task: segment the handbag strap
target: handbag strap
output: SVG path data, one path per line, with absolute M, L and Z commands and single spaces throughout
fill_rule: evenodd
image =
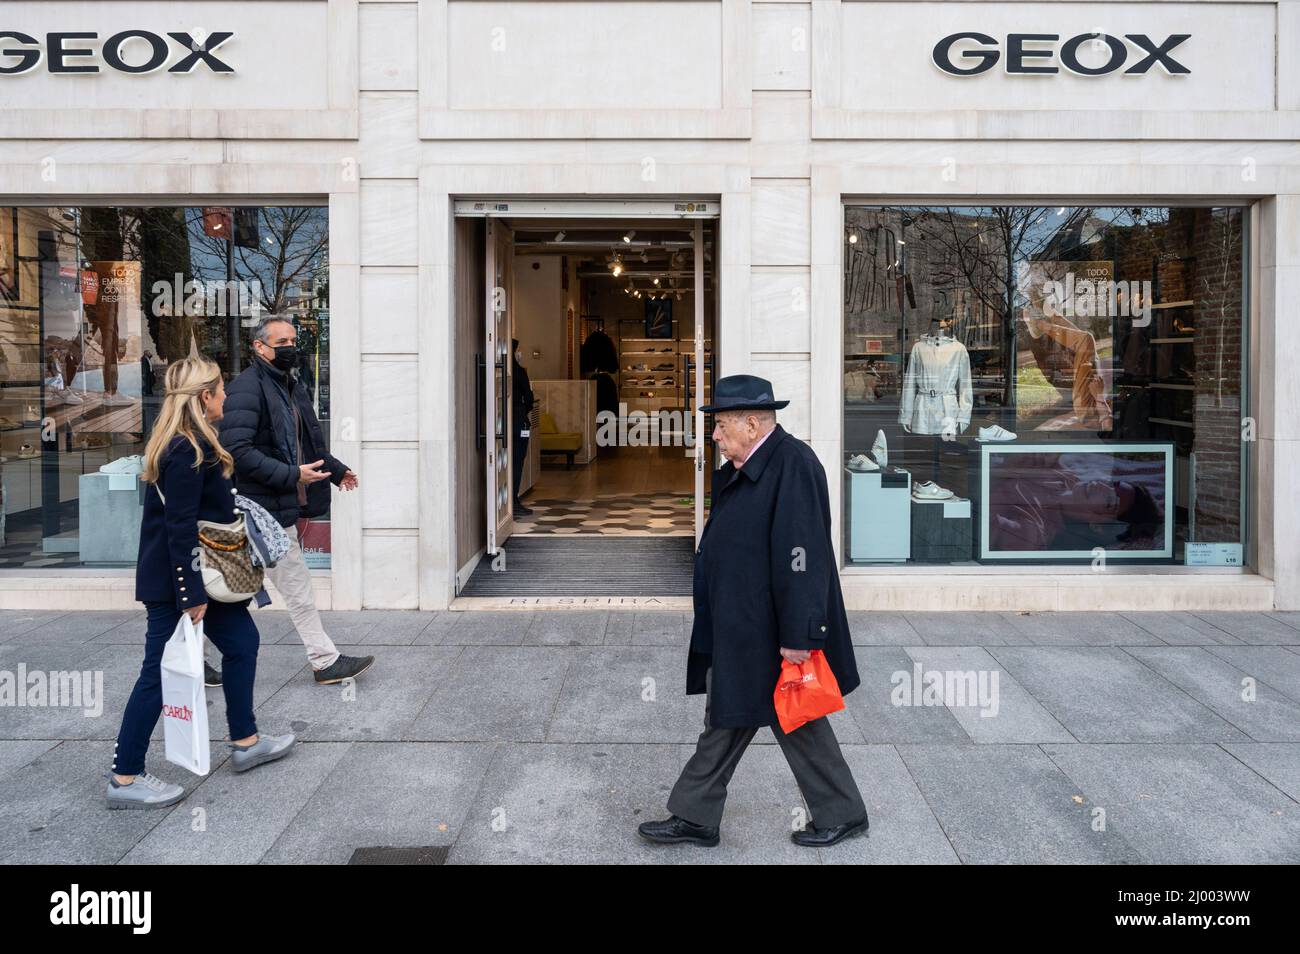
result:
M 225 544 L 219 543 L 208 538 L 200 530 L 198 537 L 200 542 L 211 549 L 223 552 L 236 552 L 243 549 L 247 546 L 247 536 L 243 541 L 233 544 Z

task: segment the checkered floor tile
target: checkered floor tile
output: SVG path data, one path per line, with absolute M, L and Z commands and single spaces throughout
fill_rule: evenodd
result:
M 526 498 L 524 504 L 534 510 L 532 515 L 515 519 L 515 534 L 584 534 L 629 535 L 689 535 L 694 533 L 694 501 L 690 496 L 662 494 L 622 494 L 583 499 Z

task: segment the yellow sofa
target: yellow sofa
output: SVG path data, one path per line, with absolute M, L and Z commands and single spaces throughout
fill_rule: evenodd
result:
M 566 469 L 571 469 L 576 454 L 582 447 L 582 435 L 578 432 L 559 432 L 554 417 L 548 413 L 541 413 L 540 418 L 540 446 L 542 454 L 564 454 L 566 458 Z

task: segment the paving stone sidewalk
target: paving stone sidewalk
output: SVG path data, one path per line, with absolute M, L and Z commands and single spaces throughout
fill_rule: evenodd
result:
M 378 662 L 346 699 L 344 687 L 314 685 L 301 644 L 284 612 L 257 613 L 263 640 L 256 687 L 258 725 L 267 732 L 294 731 L 301 742 L 287 759 L 239 776 L 230 772 L 225 746 L 214 741 L 212 774 L 202 780 L 162 760 L 160 727 L 148 756 L 151 771 L 187 786 L 189 798 L 164 811 L 109 812 L 101 795 L 122 710 L 141 663 L 143 613 L 0 613 L 0 672 L 102 671 L 105 701 L 97 719 L 72 708 L 4 706 L 0 715 L 0 863 L 347 863 L 356 847 L 450 845 L 448 863 L 537 862 L 691 863 L 1300 863 L 1300 613 L 850 614 L 863 684 L 831 719 L 871 811 L 871 836 L 819 851 L 794 847 L 787 835 L 804 804 L 770 732 L 762 730 L 734 776 L 719 848 L 650 847 L 635 835 L 638 822 L 665 815 L 665 799 L 701 728 L 703 697 L 683 695 L 690 614 L 665 612 L 327 612 L 326 626 L 345 653 L 374 652 Z M 896 705 L 919 670 L 997 674 L 996 705 Z M 219 688 L 208 693 L 212 734 L 225 737 L 224 701 Z

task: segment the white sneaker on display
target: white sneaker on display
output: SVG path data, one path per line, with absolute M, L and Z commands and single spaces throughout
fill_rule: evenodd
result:
M 1017 435 L 1013 432 L 1007 430 L 997 425 L 989 427 L 981 427 L 978 432 L 977 440 L 983 442 L 1007 442 L 1017 440 Z
M 888 455 L 886 438 L 882 429 L 877 431 L 877 434 L 872 446 L 871 455 L 880 467 L 885 467 L 888 463 Z
M 861 473 L 865 473 L 874 472 L 879 470 L 879 465 L 864 454 L 853 455 L 846 466 L 851 471 Z
M 68 405 L 83 405 L 85 400 L 70 388 L 65 388 L 61 393 L 63 402 Z
M 128 396 L 124 395 L 119 392 L 114 392 L 110 393 L 106 393 L 103 399 L 103 405 L 116 407 L 133 405 L 134 400 Z
M 913 485 L 912 494 L 915 499 L 925 501 L 951 499 L 954 495 L 952 491 L 939 486 L 931 481 L 927 481 L 922 483 Z
M 48 388 L 45 395 L 45 404 L 47 408 L 56 407 L 65 403 L 64 391 L 58 389 Z
M 99 467 L 99 473 L 126 475 L 139 475 L 143 469 L 143 458 L 139 455 L 131 455 L 114 460 Z

